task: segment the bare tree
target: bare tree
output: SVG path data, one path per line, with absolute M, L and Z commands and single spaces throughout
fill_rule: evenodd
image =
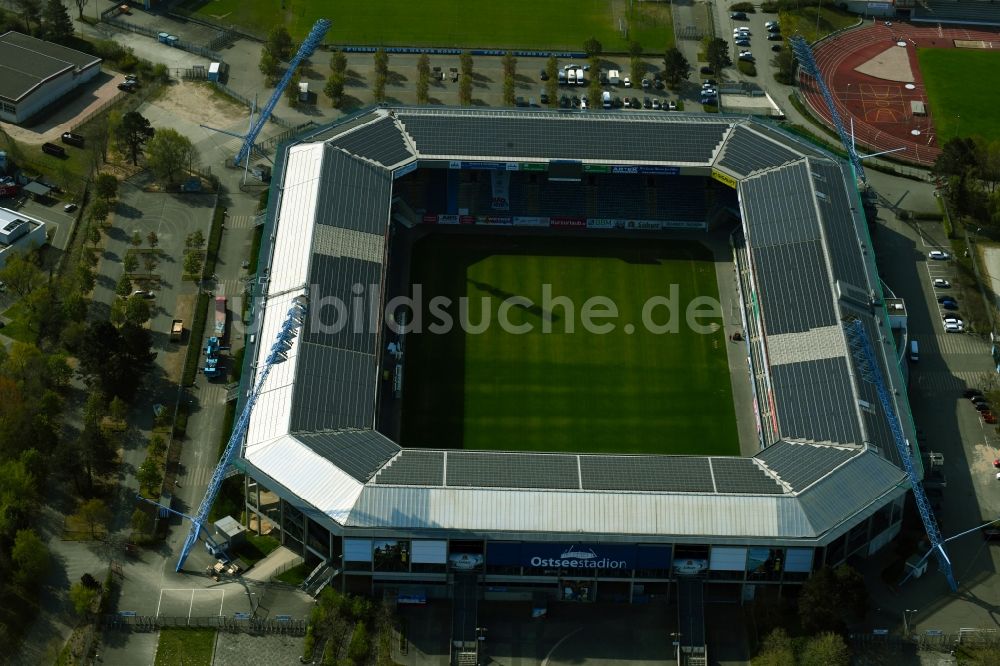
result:
M 89 2 L 89 0 L 74 0 L 75 3 L 78 9 L 79 14 L 79 18 L 82 20 L 83 15 L 83 11 Z

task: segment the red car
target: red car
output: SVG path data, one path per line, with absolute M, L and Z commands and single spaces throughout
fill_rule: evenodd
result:
M 996 424 L 997 420 L 996 416 L 991 412 L 980 412 L 984 422 L 988 424 Z

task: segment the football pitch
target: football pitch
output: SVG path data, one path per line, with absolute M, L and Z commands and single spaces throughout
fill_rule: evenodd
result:
M 634 3 L 627 0 L 480 0 L 424 0 L 417 2 L 398 0 L 373 0 L 345 6 L 318 0 L 209 0 L 190 0 L 183 5 L 197 16 L 225 24 L 243 26 L 262 35 L 279 22 L 283 22 L 295 39 L 303 39 L 318 18 L 330 18 L 332 26 L 325 40 L 328 44 L 352 45 L 480 48 L 581 51 L 585 40 L 595 36 L 607 52 L 626 52 L 628 40 L 638 41 L 647 53 L 661 53 L 674 42 L 669 3 Z
M 495 450 L 714 455 L 739 455 L 739 448 L 722 318 L 699 319 L 714 332 L 698 334 L 685 324 L 685 307 L 698 295 L 719 299 L 715 268 L 709 251 L 698 243 L 679 241 L 628 241 L 555 237 L 465 236 L 438 234 L 421 240 L 413 247 L 411 279 L 422 287 L 422 331 L 406 335 L 401 444 L 408 446 Z M 643 324 L 643 307 L 651 297 L 670 297 L 671 285 L 677 285 L 677 332 L 655 331 Z M 584 302 L 595 296 L 607 297 L 617 308 L 617 317 L 590 320 L 613 328 L 605 334 L 583 325 Z M 428 304 L 436 296 L 448 297 L 454 324 L 447 332 L 432 332 L 429 325 L 442 320 Z M 459 298 L 468 298 L 466 321 L 473 325 L 490 322 L 481 333 L 461 324 Z M 669 308 L 659 305 L 648 318 L 659 325 L 668 323 Z M 526 298 L 505 310 L 510 327 L 500 325 L 501 304 L 513 297 Z M 546 309 L 545 284 L 551 285 Z
M 1000 66 L 1000 52 L 994 50 L 957 48 L 951 49 L 922 48 L 917 51 L 919 65 L 926 88 L 930 111 L 938 138 L 939 145 L 956 136 L 981 136 L 989 141 L 1000 139 L 1000 126 L 996 121 L 995 109 L 1000 108 L 1000 89 L 995 85 L 982 85 L 987 81 L 992 80 Z

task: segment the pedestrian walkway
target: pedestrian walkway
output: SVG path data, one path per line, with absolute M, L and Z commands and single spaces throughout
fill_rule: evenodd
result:
M 214 292 L 216 296 L 240 296 L 247 293 L 247 281 L 242 278 L 233 278 L 229 279 L 216 280 Z
M 273 551 L 255 565 L 244 577 L 249 580 L 267 582 L 274 576 L 304 561 L 302 557 L 289 549 L 282 546 Z
M 256 217 L 249 215 L 228 215 L 224 225 L 230 229 L 246 229 L 256 227 Z

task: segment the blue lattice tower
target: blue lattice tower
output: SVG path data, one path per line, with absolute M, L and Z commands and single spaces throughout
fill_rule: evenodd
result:
M 200 535 L 211 508 L 217 497 L 228 468 L 246 433 L 252 411 L 273 366 L 285 360 L 292 343 L 303 323 L 308 304 L 308 297 L 299 296 L 294 299 L 273 345 L 257 377 L 252 390 L 237 420 L 225 450 L 215 470 L 207 488 L 205 496 L 194 516 L 187 516 L 192 522 L 191 530 L 184 544 L 175 570 L 180 572 L 186 559 Z
M 830 112 L 832 121 L 855 169 L 855 174 L 862 182 L 867 183 L 867 179 L 859 156 L 855 148 L 854 142 L 848 134 L 845 128 L 832 96 L 820 72 L 811 48 L 807 42 L 800 36 L 793 36 L 790 41 L 794 53 L 799 62 L 799 66 L 804 68 L 807 74 L 813 78 L 821 93 Z
M 286 71 L 268 102 L 262 110 L 260 115 L 245 137 L 241 148 L 234 161 L 234 165 L 240 165 L 244 159 L 249 159 L 250 152 L 258 135 L 272 113 L 300 63 L 313 54 L 331 26 L 331 22 L 326 19 L 318 19 L 295 55 L 290 62 Z
M 912 488 L 916 504 L 931 545 L 931 550 L 937 557 L 940 569 L 945 575 L 952 591 L 957 591 L 957 584 L 953 574 L 951 562 L 944 548 L 944 540 L 931 507 L 914 466 L 910 449 L 905 437 L 879 365 L 867 334 L 860 320 L 853 320 L 844 323 L 845 332 L 849 347 L 861 377 L 875 387 L 901 460 L 903 464 Z

